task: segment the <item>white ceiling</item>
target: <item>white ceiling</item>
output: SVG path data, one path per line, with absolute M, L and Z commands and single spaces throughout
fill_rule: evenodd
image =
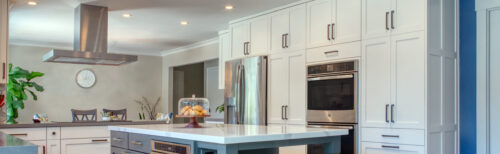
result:
M 229 21 L 239 18 L 298 1 L 299 0 L 94 0 L 37 0 L 38 6 L 30 6 L 26 4 L 27 0 L 14 0 L 15 4 L 11 11 L 10 20 L 10 43 L 20 45 L 29 45 L 49 47 L 63 49 L 73 49 L 74 9 L 79 3 L 84 2 L 88 4 L 105 6 L 109 7 L 109 30 L 108 35 L 109 52 L 149 55 L 158 55 L 162 52 L 217 37 L 218 31 L 226 29 Z M 223 9 L 226 4 L 233 4 L 235 9 L 228 11 Z M 178 23 L 183 19 L 189 22 L 189 26 L 182 26 Z M 132 18 L 122 18 L 123 13 L 132 13 Z

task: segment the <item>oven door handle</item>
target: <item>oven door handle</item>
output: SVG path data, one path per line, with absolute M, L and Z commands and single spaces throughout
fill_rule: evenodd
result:
M 320 77 L 308 78 L 308 81 L 317 81 L 324 80 L 339 79 L 345 79 L 354 78 L 354 75 L 350 74 L 352 75 L 342 75 L 330 76 Z

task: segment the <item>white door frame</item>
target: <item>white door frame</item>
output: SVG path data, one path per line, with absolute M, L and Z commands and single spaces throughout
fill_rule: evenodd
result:
M 490 66 L 489 51 L 489 21 L 489 13 L 493 10 L 500 10 L 500 0 L 476 0 L 477 28 L 477 76 L 476 83 L 477 81 L 476 101 L 476 105 L 477 137 L 477 141 L 476 145 L 478 154 L 490 154 L 490 132 L 489 128 L 490 122 L 490 114 L 489 110 L 490 102 L 489 98 L 490 94 L 490 87 L 489 70 Z

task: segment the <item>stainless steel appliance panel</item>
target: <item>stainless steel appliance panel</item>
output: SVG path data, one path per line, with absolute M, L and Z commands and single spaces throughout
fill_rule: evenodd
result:
M 230 124 L 267 125 L 267 56 L 259 56 L 257 57 L 252 57 L 230 61 L 226 62 L 225 67 L 226 71 L 225 78 L 225 123 Z

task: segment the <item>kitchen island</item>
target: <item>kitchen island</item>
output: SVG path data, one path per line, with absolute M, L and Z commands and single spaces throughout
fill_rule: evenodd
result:
M 198 154 L 211 153 L 224 154 L 247 153 L 277 153 L 279 147 L 300 145 L 313 144 L 325 144 L 325 153 L 332 154 L 340 151 L 340 136 L 348 134 L 348 129 L 309 128 L 303 125 L 270 125 L 266 126 L 252 125 L 207 124 L 203 124 L 203 128 L 184 128 L 185 124 L 164 124 L 162 125 L 136 125 L 110 126 L 111 136 L 112 153 L 173 153 Z

